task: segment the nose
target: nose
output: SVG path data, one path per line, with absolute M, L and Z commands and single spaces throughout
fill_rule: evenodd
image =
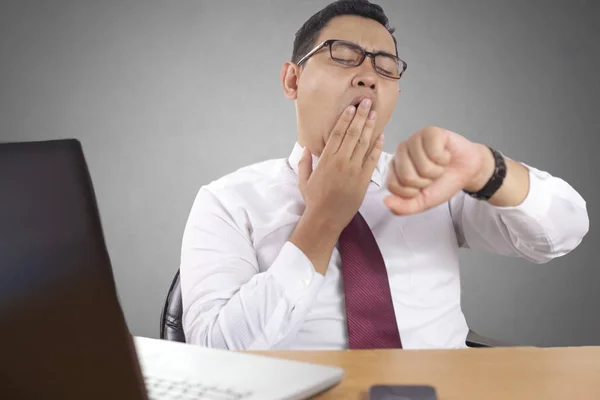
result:
M 362 64 L 357 67 L 356 74 L 353 79 L 352 84 L 353 87 L 367 87 L 375 91 L 377 84 L 378 76 L 374 69 L 374 67 L 370 61 L 369 57 L 366 57 Z

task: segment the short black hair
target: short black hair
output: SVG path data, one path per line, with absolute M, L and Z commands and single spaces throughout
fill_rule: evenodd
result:
M 392 36 L 396 50 L 396 55 L 398 54 L 397 47 L 397 42 L 394 36 L 395 29 L 389 25 L 389 21 L 381 6 L 371 3 L 367 0 L 338 0 L 331 3 L 308 19 L 296 33 L 294 43 L 292 57 L 291 61 L 296 63 L 316 45 L 316 41 L 321 31 L 333 18 L 344 15 L 354 15 L 375 20 L 385 27 Z

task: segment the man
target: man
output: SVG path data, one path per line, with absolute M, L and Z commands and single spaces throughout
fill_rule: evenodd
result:
M 285 96 L 296 103 L 298 141 L 288 159 L 272 160 L 243 168 L 200 189 L 190 214 L 182 243 L 181 274 L 184 331 L 188 342 L 212 347 L 235 349 L 442 348 L 464 348 L 468 328 L 460 306 L 459 247 L 475 248 L 541 263 L 566 254 L 580 243 L 589 226 L 585 200 L 563 180 L 506 158 L 497 151 L 438 127 L 426 127 L 399 144 L 394 155 L 382 153 L 383 135 L 399 95 L 399 80 L 407 64 L 397 57 L 397 44 L 382 8 L 366 1 L 337 1 L 310 18 L 296 34 L 292 60 L 283 66 L 281 76 Z

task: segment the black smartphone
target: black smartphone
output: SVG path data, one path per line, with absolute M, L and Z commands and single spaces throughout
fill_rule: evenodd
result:
M 437 400 L 436 390 L 432 386 L 420 385 L 375 385 L 370 387 L 368 400 Z

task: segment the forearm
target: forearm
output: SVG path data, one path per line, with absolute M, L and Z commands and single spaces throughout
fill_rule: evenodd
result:
M 533 262 L 541 263 L 566 254 L 575 248 L 581 241 L 589 229 L 589 221 L 585 201 L 578 192 L 565 181 L 532 167 L 521 165 L 527 173 L 527 192 L 522 200 L 518 194 L 512 201 L 503 203 L 480 201 L 461 193 L 450 201 L 454 223 L 463 246 L 505 255 L 523 257 Z M 508 182 L 507 187 L 514 185 L 516 191 L 523 190 L 525 179 L 518 177 Z M 495 199 L 506 200 L 510 195 L 503 195 Z M 513 160 L 506 160 L 514 165 Z M 518 168 L 513 166 L 513 172 Z
M 250 279 L 243 279 L 244 273 L 237 273 L 234 265 L 221 265 L 212 272 L 198 278 L 194 286 L 182 292 L 184 303 L 183 323 L 187 341 L 196 344 L 211 347 L 240 350 L 255 349 L 270 349 L 285 346 L 286 341 L 292 338 L 303 321 L 322 283 L 323 277 L 315 272 L 307 257 L 291 243 L 287 242 L 273 263 L 267 271 L 252 275 Z M 183 274 L 188 269 L 182 264 L 182 278 L 194 278 Z M 224 286 L 225 278 L 229 284 Z
M 308 212 L 302 216 L 294 231 L 276 259 L 267 271 L 255 275 L 247 282 L 240 286 L 238 290 L 228 289 L 228 293 L 212 292 L 201 292 L 196 295 L 197 300 L 186 312 L 184 319 L 188 341 L 210 347 L 233 349 L 273 349 L 294 335 L 298 327 L 302 322 L 322 282 L 339 235 L 339 230 L 333 229 L 331 224 L 317 213 Z M 207 286 L 205 282 L 198 285 L 198 289 Z
M 326 273 L 333 250 L 338 240 L 341 230 L 337 229 L 322 216 L 317 213 L 306 212 L 301 218 L 289 240 L 305 254 L 309 258 L 317 272 L 322 275 Z

